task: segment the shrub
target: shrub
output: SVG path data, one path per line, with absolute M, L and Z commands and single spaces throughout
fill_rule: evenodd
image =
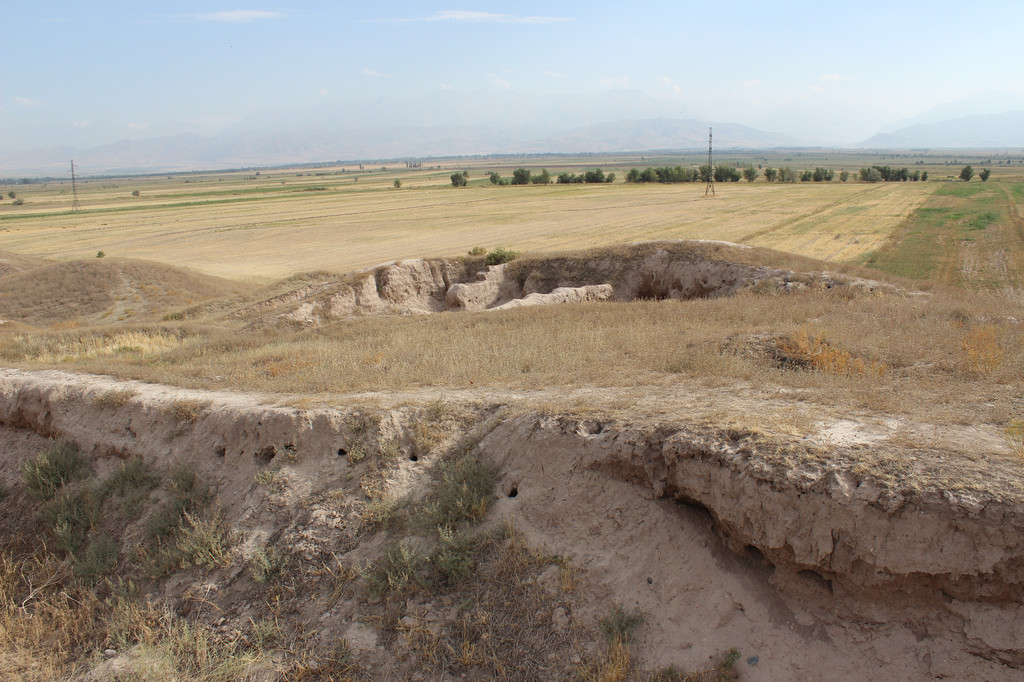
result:
M 454 532 L 450 527 L 440 527 L 438 531 L 441 546 L 431 557 L 430 562 L 437 568 L 446 584 L 450 586 L 460 583 L 470 576 L 475 565 L 474 552 L 476 544 L 470 534 Z
M 105 392 L 99 395 L 94 399 L 94 403 L 97 407 L 106 408 L 118 408 L 130 401 L 130 399 L 137 395 L 136 391 L 128 389 L 114 389 Z
M 159 478 L 154 474 L 140 457 L 136 456 L 120 463 L 115 471 L 103 484 L 100 488 L 100 497 L 104 498 L 113 493 L 124 495 L 135 490 L 144 489 L 150 489 L 156 486 Z
M 169 414 L 177 421 L 181 423 L 190 423 L 196 421 L 201 415 L 205 409 L 209 406 L 210 402 L 196 399 L 179 399 L 173 401 L 166 411 Z
M 75 562 L 74 569 L 75 575 L 90 585 L 116 567 L 119 555 L 118 546 L 112 539 L 104 538 L 92 542 L 86 549 L 83 557 Z
M 286 559 L 272 547 L 268 549 L 262 547 L 258 547 L 253 554 L 249 562 L 249 567 L 255 581 L 263 584 L 281 573 L 286 564 Z
M 468 255 L 473 257 L 477 257 L 486 256 L 487 250 L 485 247 L 477 246 L 468 251 Z
M 520 256 L 518 252 L 499 246 L 490 252 L 486 257 L 485 262 L 487 266 L 492 266 L 509 262 Z
M 230 562 L 229 539 L 221 519 L 217 517 L 210 520 L 204 520 L 186 511 L 176 544 L 179 554 L 181 567 L 226 565 Z
M 386 547 L 377 561 L 367 565 L 358 572 L 366 580 L 371 591 L 376 594 L 382 594 L 390 590 L 402 590 L 415 581 L 423 563 L 423 559 L 406 543 L 396 543 Z
M 428 506 L 429 526 L 440 528 L 457 528 L 460 524 L 481 521 L 486 514 L 493 499 L 493 492 L 495 481 L 495 472 L 473 455 L 466 455 L 453 462 L 443 464 L 441 468 L 442 481 L 432 501 Z
M 21 468 L 22 477 L 31 495 L 40 500 L 51 499 L 62 486 L 71 481 L 85 476 L 88 468 L 87 463 L 74 443 L 59 443 L 52 440 L 45 450 L 37 455 L 34 459 L 24 463 Z
M 85 543 L 89 529 L 97 522 L 99 514 L 99 506 L 96 499 L 87 488 L 72 494 L 62 494 L 48 504 L 43 513 L 44 518 L 56 541 L 57 547 L 69 555 L 75 554 Z

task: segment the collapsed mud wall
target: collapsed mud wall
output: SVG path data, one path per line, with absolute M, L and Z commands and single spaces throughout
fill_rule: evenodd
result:
M 795 594 L 812 589 L 817 596 L 815 619 L 833 624 L 845 619 L 874 623 L 902 622 L 915 632 L 950 640 L 975 656 L 1012 669 L 1024 668 L 1024 635 L 1021 604 L 1024 600 L 1024 519 L 1019 504 L 971 491 L 897 489 L 852 468 L 841 451 L 828 461 L 786 464 L 765 455 L 778 444 L 761 444 L 750 434 L 677 424 L 643 427 L 574 418 L 525 414 L 505 420 L 480 441 L 478 448 L 501 471 L 496 512 L 522 519 L 527 527 L 556 538 L 558 527 L 573 525 L 571 515 L 605 516 L 611 504 L 586 486 L 598 480 L 618 480 L 652 500 L 671 500 L 710 518 L 714 529 L 738 555 L 765 564 L 777 589 Z M 152 463 L 167 464 L 185 460 L 211 482 L 229 513 L 246 513 L 254 472 L 291 452 L 302 452 L 303 466 L 344 477 L 350 465 L 344 455 L 371 422 L 377 425 L 370 437 L 389 436 L 410 460 L 417 455 L 411 432 L 421 413 L 414 406 L 394 410 L 354 408 L 304 410 L 260 403 L 253 396 L 185 390 L 52 372 L 0 371 L 0 426 L 73 441 L 96 461 L 139 455 Z M 573 507 L 558 506 L 572 487 Z M 106 397 L 128 388 L 123 401 Z
M 727 258 L 728 253 L 742 252 L 745 247 L 725 244 L 717 247 L 733 251 L 706 253 L 697 242 L 635 244 L 623 253 L 596 251 L 575 257 L 525 258 L 487 267 L 480 259 L 409 260 L 386 264 L 365 272 L 351 274 L 334 281 L 312 283 L 255 304 L 238 314 L 262 325 L 278 323 L 316 325 L 358 314 L 421 314 L 454 311 L 478 311 L 585 301 L 652 299 L 686 299 L 730 296 L 759 283 L 768 290 L 785 292 L 810 287 L 852 286 L 871 290 L 890 287 L 881 283 L 822 273 L 802 273 L 749 264 Z

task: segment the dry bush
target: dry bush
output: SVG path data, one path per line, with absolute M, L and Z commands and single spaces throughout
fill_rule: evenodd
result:
M 812 331 L 806 327 L 801 327 L 794 333 L 777 340 L 776 345 L 780 354 L 776 357 L 785 366 L 801 367 L 838 375 L 871 376 L 880 376 L 886 371 L 885 366 L 876 362 L 864 360 L 826 341 L 821 331 Z
M 104 392 L 96 396 L 93 403 L 98 407 L 112 409 L 118 408 L 126 404 L 139 393 L 131 389 L 113 389 Z
M 995 371 L 1003 361 L 1006 354 L 998 339 L 999 331 L 995 325 L 985 324 L 968 331 L 961 342 L 966 364 L 970 370 L 979 374 L 987 375 Z
M 165 410 L 167 414 L 171 415 L 174 419 L 180 423 L 192 423 L 199 419 L 209 406 L 211 402 L 207 400 L 191 399 L 178 399 L 173 401 Z

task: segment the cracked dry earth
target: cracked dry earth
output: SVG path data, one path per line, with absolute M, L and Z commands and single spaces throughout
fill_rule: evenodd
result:
M 629 407 L 600 414 L 562 413 L 549 405 L 572 396 L 467 391 L 444 394 L 448 412 L 460 415 L 447 432 L 448 443 L 465 437 L 499 475 L 486 524 L 511 523 L 534 549 L 565 558 L 575 573 L 568 585 L 546 568 L 529 576 L 541 596 L 531 628 L 545 633 L 529 651 L 536 679 L 576 679 L 576 664 L 598 655 L 601 644 L 595 625 L 616 604 L 645 615 L 632 650 L 642 669 L 705 670 L 722 651 L 738 648 L 740 680 L 1021 680 L 1024 676 L 1024 467 L 994 429 L 905 424 L 882 415 L 831 415 L 826 408 L 803 435 L 720 425 L 697 408 L 700 390 L 663 389 Z M 423 622 L 429 632 L 458 629 L 474 613 L 455 592 L 397 599 L 374 597 L 355 578 L 342 590 L 325 588 L 314 565 L 358 566 L 379 551 L 389 531 L 360 525 L 369 463 L 340 455 L 358 446 L 390 446 L 397 454 L 381 481 L 397 495 L 417 496 L 442 448 L 426 448 L 416 435 L 436 417 L 439 394 L 333 396 L 328 407 L 295 408 L 286 397 L 199 391 L 51 371 L 0 370 L 0 477 L 13 486 L 21 465 L 52 437 L 75 442 L 99 470 L 136 454 L 158 469 L 183 461 L 211 483 L 242 555 L 271 544 L 288 553 L 296 580 L 280 614 L 303 633 L 311 650 L 343 639 L 368 679 L 482 679 L 491 674 L 432 661 L 412 635 Z M 244 623 L 259 610 L 240 559 L 227 567 L 182 573 L 148 587 L 153 597 L 176 605 L 199 588 L 218 613 L 198 614 L 222 628 Z M 288 485 L 278 492 L 263 490 L 253 476 L 273 461 Z M 903 445 L 892 435 L 910 428 L 934 434 L 928 451 Z M 734 411 L 756 410 L 766 399 L 737 388 L 730 403 Z M 186 423 L 173 419 L 169 406 L 184 399 L 202 407 L 198 417 Z M 112 391 L 127 391 L 122 405 L 99 400 Z M 129 548 L 139 532 L 128 528 L 119 540 Z M 718 392 L 716 411 L 730 404 L 728 392 Z

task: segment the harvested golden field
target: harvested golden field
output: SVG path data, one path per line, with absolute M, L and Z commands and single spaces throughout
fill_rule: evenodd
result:
M 503 246 L 526 251 L 568 250 L 649 240 L 715 239 L 754 244 L 828 260 L 849 262 L 879 247 L 893 230 L 939 186 L 933 183 L 806 183 L 788 185 L 759 182 L 719 184 L 717 197 L 705 198 L 703 184 L 672 185 L 600 185 L 492 186 L 483 170 L 472 169 L 469 188 L 451 188 L 447 170 L 328 174 L 313 179 L 292 173 L 175 180 L 121 181 L 117 187 L 91 180 L 82 191 L 83 212 L 69 213 L 68 187 L 53 183 L 23 193 L 26 205 L 0 209 L 0 249 L 61 260 L 92 257 L 100 251 L 114 257 L 151 259 L 230 279 L 265 281 L 320 268 L 344 272 L 399 259 L 459 255 L 476 246 Z M 142 187 L 139 197 L 131 196 L 134 187 Z M 391 186 L 397 178 L 403 183 L 399 190 Z

